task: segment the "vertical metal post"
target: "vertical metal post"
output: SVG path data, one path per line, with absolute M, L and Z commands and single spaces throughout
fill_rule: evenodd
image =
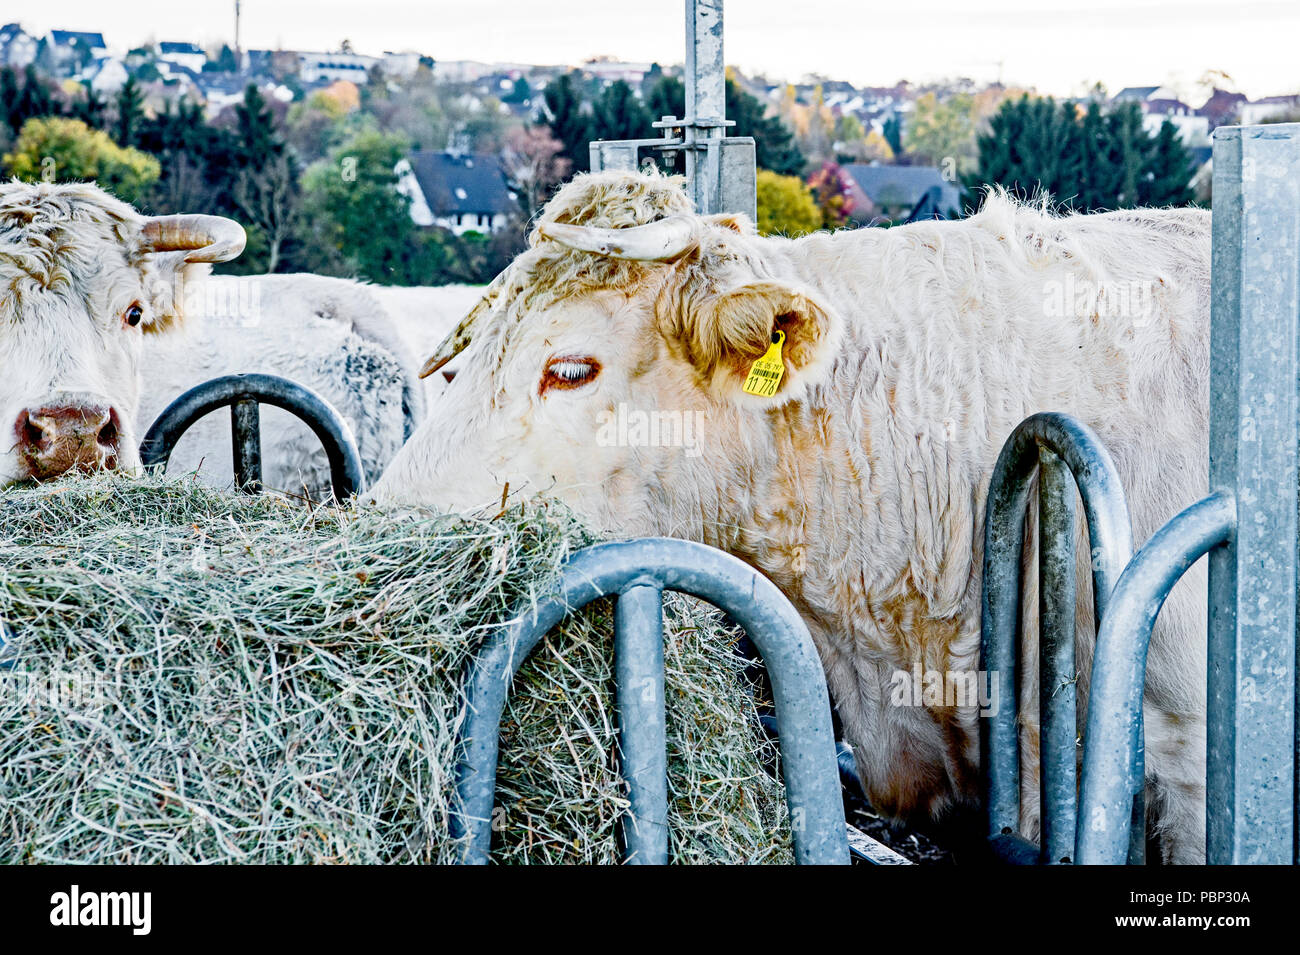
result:
M 240 398 L 231 403 L 232 451 L 235 485 L 237 489 L 251 493 L 260 493 L 262 482 L 262 459 L 260 429 L 260 411 L 258 402 L 251 398 Z
M 721 173 L 721 143 L 724 133 L 725 107 L 725 65 L 723 49 L 723 0 L 686 0 L 686 33 L 685 102 L 687 127 L 684 131 L 689 139 L 693 125 L 695 148 L 685 149 L 686 173 L 690 190 L 698 211 L 705 214 L 719 212 Z
M 1075 843 L 1077 732 L 1075 651 L 1076 580 L 1074 534 L 1076 508 L 1074 479 L 1061 459 L 1047 447 L 1039 447 L 1039 519 L 1040 699 L 1041 808 L 1043 861 L 1050 865 L 1073 860 Z
M 622 776 L 629 791 L 629 808 L 621 823 L 626 863 L 664 866 L 668 861 L 667 776 L 664 656 L 662 624 L 662 590 L 654 583 L 637 583 L 623 592 L 618 599 L 615 616 L 615 667 Z
M 1207 801 L 1207 862 L 1212 863 L 1292 863 L 1296 853 L 1296 684 L 1297 518 L 1297 383 L 1300 367 L 1296 333 L 1300 322 L 1300 124 L 1220 128 L 1215 131 L 1212 281 L 1210 488 L 1236 497 L 1236 534 L 1210 556 Z

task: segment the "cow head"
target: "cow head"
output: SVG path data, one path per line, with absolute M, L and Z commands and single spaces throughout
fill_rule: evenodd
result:
M 774 240 L 759 238 L 743 218 L 695 215 L 678 178 L 601 172 L 576 178 L 549 203 L 523 252 L 424 367 L 428 375 L 463 349 L 461 370 L 371 493 L 381 501 L 463 510 L 499 502 L 506 491 L 557 495 L 600 529 L 624 533 L 656 532 L 710 538 L 702 526 L 726 521 L 747 467 L 767 452 L 765 418 L 818 384 L 841 335 L 841 319 L 772 255 Z M 770 354 L 781 375 L 767 387 L 745 387 L 758 361 Z
M 28 478 L 48 479 L 73 469 L 132 467 L 137 461 L 134 421 L 138 406 L 141 335 L 165 330 L 179 323 L 186 279 L 242 252 L 245 233 L 236 222 L 212 216 L 145 217 L 91 184 L 0 184 L 0 487 Z

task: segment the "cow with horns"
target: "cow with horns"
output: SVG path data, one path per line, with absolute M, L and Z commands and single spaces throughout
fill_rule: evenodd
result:
M 442 377 L 421 384 L 416 357 L 452 327 L 476 292 L 464 287 L 393 289 L 316 275 L 210 276 L 210 264 L 234 259 L 244 247 L 244 230 L 234 221 L 211 216 L 144 217 L 92 184 L 54 184 L 0 183 L 0 419 L 10 439 L 0 447 L 0 488 L 18 480 L 55 478 L 66 471 L 134 466 L 140 432 L 167 403 L 197 383 L 226 373 L 260 371 L 284 375 L 320 392 L 353 424 L 367 477 L 376 478 L 425 414 L 426 401 L 442 387 Z M 328 468 L 318 440 L 304 425 L 277 409 L 266 409 L 263 432 L 267 486 L 294 491 L 328 489 Z M 231 482 L 230 445 L 221 416 L 211 416 L 182 440 L 172 458 L 172 471 L 193 471 L 214 484 Z
M 13 184 L 0 185 L 0 420 L 12 440 L 0 443 L 0 487 L 25 478 L 51 478 L 67 471 L 133 466 L 138 462 L 136 426 L 143 335 L 165 331 L 180 323 L 185 282 L 241 253 L 246 233 L 236 222 L 218 217 L 194 215 L 146 217 L 92 185 Z
M 504 491 L 559 497 L 600 531 L 616 535 L 665 535 L 705 542 L 739 556 L 773 579 L 798 608 L 814 637 L 866 791 L 876 807 L 899 818 L 944 815 L 978 799 L 978 714 L 997 702 L 902 693 L 917 672 L 943 680 L 973 676 L 979 664 L 982 527 L 987 486 L 999 449 L 1018 422 L 1039 411 L 1068 412 L 1093 427 L 1113 454 L 1128 493 L 1138 542 L 1206 489 L 1210 217 L 1200 211 L 1144 210 L 1061 217 L 993 195 L 971 219 L 784 239 L 759 237 L 741 217 L 696 215 L 678 180 L 608 171 L 576 178 L 551 200 L 523 251 L 428 361 L 429 374 L 462 350 L 461 369 L 371 494 L 379 502 L 460 510 L 499 504 Z M 1145 703 L 1146 760 L 1152 828 L 1168 861 L 1197 862 L 1204 854 L 1205 580 L 1194 572 L 1174 589 L 1151 645 Z M 1024 597 L 1023 831 L 1037 831 L 1038 718 L 1028 690 L 1037 687 L 1037 596 L 1031 573 Z M 1079 537 L 1078 697 L 1085 705 L 1093 645 L 1089 546 Z

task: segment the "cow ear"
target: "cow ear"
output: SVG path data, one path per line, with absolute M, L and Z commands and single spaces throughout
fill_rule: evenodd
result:
M 842 333 L 842 320 L 811 291 L 773 281 L 756 281 L 726 292 L 710 295 L 679 318 L 677 331 L 686 354 L 710 391 L 746 406 L 777 406 L 800 396 L 826 372 Z

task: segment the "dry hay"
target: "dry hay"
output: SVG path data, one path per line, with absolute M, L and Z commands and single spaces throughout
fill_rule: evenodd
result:
M 538 506 L 516 508 L 489 521 L 390 515 L 369 508 L 312 508 L 278 499 L 221 493 L 188 480 L 98 476 L 0 493 L 0 617 L 10 628 L 0 676 L 0 862 L 177 863 L 438 863 L 455 857 L 447 832 L 449 787 L 463 665 L 484 634 L 546 588 L 563 559 L 590 540 L 565 512 Z M 554 629 L 519 675 L 504 724 L 493 856 L 500 862 L 617 862 L 615 825 L 627 802 L 618 779 L 611 665 L 612 605 L 603 600 Z M 668 603 L 666 641 L 672 856 L 676 862 L 787 862 L 791 858 L 782 789 L 766 770 L 775 756 L 757 728 L 753 699 L 719 616 L 678 597 Z

